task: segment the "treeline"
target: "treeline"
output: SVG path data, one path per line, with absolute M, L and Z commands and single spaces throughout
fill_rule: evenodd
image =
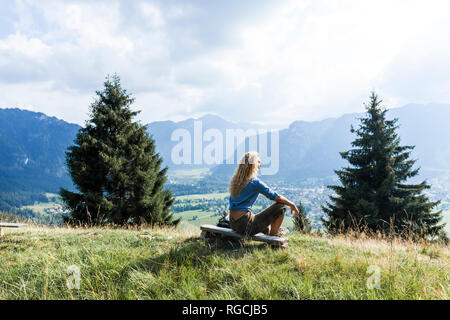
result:
M 33 222 L 31 223 L 42 224 L 52 226 L 60 226 L 63 222 L 63 218 L 59 215 L 53 215 L 45 213 L 43 214 L 39 212 L 34 211 L 30 209 L 11 209 L 9 212 L 14 214 L 16 216 L 22 221 Z
M 0 211 L 8 211 L 12 208 L 20 208 L 21 206 L 32 205 L 36 202 L 49 202 L 49 199 L 42 193 L 29 192 L 25 191 L 18 192 L 0 192 Z
M 10 208 L 9 210 L 5 211 L 0 210 L 0 221 L 5 222 L 26 222 L 31 223 L 42 224 L 52 226 L 57 226 L 61 225 L 63 221 L 61 216 L 57 215 L 53 215 L 45 213 L 45 214 L 28 209 Z
M 24 219 L 17 215 L 9 212 L 4 212 L 0 211 L 0 221 L 3 222 L 11 222 L 22 223 L 26 222 L 26 219 Z
M 30 222 L 49 225 L 60 225 L 62 222 L 62 217 L 45 213 L 41 213 L 27 208 L 20 208 L 24 206 L 32 205 L 36 202 L 46 203 L 51 202 L 59 202 L 60 200 L 56 197 L 52 197 L 49 199 L 45 194 L 26 191 L 19 192 L 0 192 L 0 213 L 1 211 L 0 220 L 3 221 L 15 221 Z

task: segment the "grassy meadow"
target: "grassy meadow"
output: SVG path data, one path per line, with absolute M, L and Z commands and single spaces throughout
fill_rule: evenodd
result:
M 189 169 L 169 170 L 168 172 L 168 176 L 169 180 L 173 183 L 182 183 L 184 184 L 195 183 L 197 182 L 209 174 L 210 172 L 208 168 L 200 168 L 196 169 Z
M 225 193 L 216 193 L 196 194 L 192 194 L 188 195 L 176 196 L 176 199 L 181 201 L 184 200 L 203 200 L 222 199 L 228 197 L 229 193 L 227 192 Z
M 0 299 L 449 299 L 450 252 L 448 247 L 431 244 L 417 244 L 396 240 L 370 239 L 346 237 L 324 238 L 290 232 L 288 249 L 274 249 L 264 243 L 252 242 L 222 242 L 209 244 L 200 238 L 199 228 L 153 229 L 48 228 L 32 226 L 21 229 L 7 229 L 0 245 Z M 72 285 L 79 270 L 79 289 L 68 287 L 68 283 Z
M 39 202 L 37 201 L 33 203 L 35 204 L 21 206 L 20 209 L 30 209 L 35 212 L 38 213 L 42 214 L 46 214 L 45 209 L 50 209 L 63 204 L 61 200 L 59 195 L 54 193 L 44 193 L 48 200 L 48 202 Z
M 21 209 L 30 209 L 35 212 L 43 214 L 46 214 L 45 209 L 49 209 L 54 207 L 57 203 L 51 202 L 46 203 L 44 202 L 36 202 L 32 205 L 22 206 Z
M 174 213 L 175 217 L 183 217 L 178 229 L 158 228 L 123 229 L 103 228 L 53 228 L 34 225 L 20 229 L 4 229 L 5 234 L 0 245 L 0 299 L 295 299 L 450 299 L 450 251 L 448 246 L 395 240 L 345 237 L 320 237 L 316 235 L 305 235 L 294 232 L 288 233 L 289 245 L 288 249 L 274 249 L 264 243 L 250 242 L 230 242 L 206 243 L 200 236 L 200 224 L 216 224 L 219 218 L 216 212 L 202 209 Z M 199 202 L 225 198 L 228 193 L 212 193 L 196 195 L 177 196 L 178 201 Z M 44 213 L 44 208 L 53 207 L 57 202 L 36 203 L 28 208 Z M 80 289 L 67 287 L 76 274 L 78 269 Z M 450 210 L 442 214 L 450 232 Z M 293 222 L 291 217 L 285 216 L 283 227 L 291 227 Z M 256 206 L 254 212 L 263 209 Z M 56 195 L 48 194 L 49 200 Z

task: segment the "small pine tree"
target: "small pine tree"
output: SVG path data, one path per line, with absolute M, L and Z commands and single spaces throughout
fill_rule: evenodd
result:
M 169 225 L 177 225 L 180 220 L 174 220 L 170 208 L 175 199 L 169 190 L 163 190 L 166 179 L 167 168 L 161 169 L 162 158 L 155 151 L 155 143 L 146 131 L 146 127 L 132 120 L 139 112 L 131 111 L 130 106 L 134 100 L 121 86 L 119 77 L 115 75 L 107 78 L 104 84 L 104 90 L 95 92 L 99 98 L 90 106 L 90 119 L 86 122 L 86 126 L 80 129 L 75 140 L 75 145 L 71 146 L 66 154 L 66 164 L 73 181 L 80 193 L 71 192 L 61 187 L 60 194 L 70 211 L 70 215 L 64 218 L 67 223 L 100 224 L 106 222 L 122 225 L 126 223 L 138 223 L 145 222 L 150 224 Z
M 438 224 L 442 218 L 441 211 L 431 212 L 441 201 L 430 202 L 422 191 L 431 187 L 424 181 L 418 184 L 405 184 L 406 179 L 417 176 L 419 169 L 412 169 L 416 160 L 408 159 L 414 146 L 400 146 L 400 140 L 395 131 L 398 127 L 396 123 L 398 119 L 386 120 L 385 115 L 387 110 L 381 108 L 377 95 L 372 92 L 367 110 L 367 117 L 360 119 L 361 123 L 358 130 L 351 128 L 351 133 L 356 133 L 358 137 L 352 143 L 353 149 L 340 153 L 343 159 L 347 160 L 352 166 L 335 171 L 342 185 L 337 186 L 327 186 L 337 193 L 330 197 L 331 203 L 327 202 L 327 206 L 322 206 L 323 211 L 328 215 L 328 219 L 322 221 L 328 230 L 332 233 L 358 227 L 362 225 L 372 231 L 380 231 L 386 233 L 406 233 L 424 236 L 442 236 L 444 225 Z
M 306 211 L 302 203 L 300 201 L 297 207 L 299 211 L 299 212 L 298 216 L 294 217 L 294 230 L 296 230 L 305 233 L 310 233 L 311 231 L 311 222 L 307 216 Z

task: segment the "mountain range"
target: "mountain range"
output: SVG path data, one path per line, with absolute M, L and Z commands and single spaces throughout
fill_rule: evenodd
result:
M 0 109 L 0 191 L 12 191 L 19 190 L 47 192 L 57 192 L 59 187 L 74 188 L 65 168 L 65 152 L 72 143 L 80 126 L 40 113 L 14 108 L 16 109 Z M 333 171 L 347 164 L 340 157 L 339 152 L 348 150 L 351 146 L 351 141 L 356 137 L 350 131 L 351 126 L 357 127 L 363 114 L 346 114 L 340 117 L 311 122 L 303 121 L 295 121 L 287 128 L 279 130 L 279 172 L 271 178 L 294 182 L 310 178 L 324 178 L 334 176 Z M 399 131 L 402 145 L 415 145 L 411 158 L 418 159 L 416 165 L 421 167 L 421 179 L 450 173 L 450 127 L 447 122 L 450 118 L 450 105 L 436 104 L 410 104 L 403 107 L 388 110 L 387 115 L 389 119 L 398 117 Z M 236 165 L 190 164 L 173 164 L 171 157 L 172 149 L 180 142 L 171 140 L 172 133 L 177 129 L 185 129 L 193 138 L 195 121 L 201 120 L 203 133 L 209 129 L 217 129 L 224 137 L 227 129 L 260 130 L 263 127 L 249 123 L 233 123 L 214 115 L 207 115 L 198 119 L 192 118 L 178 122 L 170 121 L 160 121 L 149 123 L 147 127 L 148 133 L 156 140 L 156 148 L 171 172 L 180 169 L 209 168 L 215 177 L 229 177 Z
M 331 118 L 313 122 L 295 121 L 286 129 L 280 131 L 279 173 L 274 178 L 292 182 L 312 178 L 323 178 L 335 176 L 333 171 L 349 164 L 340 157 L 339 152 L 351 149 L 351 143 L 357 136 L 349 131 L 351 127 L 358 128 L 363 113 L 346 114 L 338 118 Z M 450 105 L 436 104 L 419 105 L 415 104 L 410 104 L 403 107 L 388 110 L 386 115 L 387 119 L 398 118 L 398 132 L 401 145 L 411 145 L 415 146 L 410 158 L 417 159 L 416 166 L 421 167 L 419 179 L 424 179 L 450 173 L 450 127 L 448 123 L 450 116 Z M 236 165 L 221 165 L 213 169 L 213 175 L 230 176 Z M 269 179 L 273 177 L 265 177 Z
M 65 169 L 65 152 L 68 146 L 72 144 L 78 130 L 80 126 L 63 121 L 54 117 L 50 117 L 42 113 L 38 113 L 14 108 L 16 109 L 0 109 L 0 191 L 10 191 L 57 192 L 60 187 L 72 188 L 72 182 Z

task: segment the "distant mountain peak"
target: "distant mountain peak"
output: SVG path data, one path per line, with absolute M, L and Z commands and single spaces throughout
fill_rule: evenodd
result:
M 226 121 L 226 120 L 219 116 L 214 114 L 206 114 L 197 119 L 198 120 L 221 120 Z
M 16 107 L 14 108 L 0 108 L 0 114 L 3 113 L 3 115 L 13 115 L 21 117 L 27 117 L 25 118 L 35 119 L 43 121 L 48 121 L 52 123 L 64 124 L 68 124 L 72 125 L 79 126 L 78 124 L 68 122 L 62 119 L 58 118 L 54 116 L 50 116 L 42 112 L 34 111 L 25 109 L 21 109 Z

